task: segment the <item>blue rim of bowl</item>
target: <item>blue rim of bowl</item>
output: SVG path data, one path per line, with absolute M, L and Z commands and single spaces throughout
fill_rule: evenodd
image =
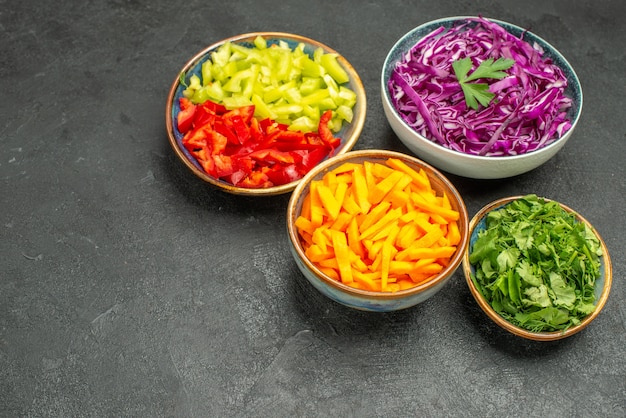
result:
M 444 278 L 449 277 L 460 267 L 463 257 L 466 252 L 469 241 L 469 217 L 465 203 L 461 195 L 449 179 L 440 171 L 431 165 L 413 156 L 398 152 L 388 150 L 371 149 L 351 151 L 340 156 L 336 156 L 324 161 L 307 173 L 296 187 L 290 198 L 287 209 L 287 228 L 289 237 L 301 262 L 324 283 L 354 296 L 373 297 L 382 300 L 396 299 L 414 295 L 436 287 Z M 436 278 L 408 289 L 400 290 L 396 292 L 378 292 L 354 288 L 331 278 L 325 274 L 311 262 L 305 254 L 295 225 L 295 221 L 299 214 L 304 197 L 309 193 L 311 181 L 321 178 L 325 173 L 349 159 L 357 158 L 359 162 L 374 159 L 385 159 L 390 157 L 397 158 L 407 162 L 412 166 L 418 166 L 423 168 L 429 173 L 429 177 L 435 179 L 451 192 L 459 206 L 460 219 L 463 223 L 461 231 L 468 231 L 462 235 L 462 239 L 448 266 Z
M 394 64 L 411 48 L 422 38 L 440 26 L 450 28 L 470 19 L 477 19 L 479 16 L 454 16 L 430 21 L 416 27 L 404 35 L 395 43 L 386 57 L 382 69 L 381 82 L 382 98 L 393 111 L 393 117 L 421 138 L 432 143 L 451 155 L 466 155 L 474 159 L 483 160 L 492 160 L 496 158 L 503 160 L 510 159 L 521 159 L 532 154 L 537 151 L 548 149 L 557 146 L 562 138 L 558 139 L 550 144 L 538 149 L 523 154 L 493 157 L 467 154 L 445 147 L 418 133 L 409 126 L 398 113 L 390 99 L 387 84 Z M 497 24 L 518 38 L 523 34 L 523 40 L 531 44 L 536 42 L 543 48 L 544 52 L 543 56 L 550 59 L 561 68 L 568 81 L 565 94 L 572 99 L 573 105 L 567 112 L 572 124 L 568 132 L 573 132 L 580 119 L 583 107 L 583 95 L 580 81 L 572 66 L 562 54 L 551 44 L 536 34 L 519 26 L 503 21 L 484 17 L 485 19 Z
M 471 277 L 475 272 L 475 268 L 469 261 L 469 257 L 480 230 L 485 228 L 486 216 L 489 212 L 500 209 L 515 201 L 525 197 L 520 195 L 496 200 L 486 205 L 469 221 L 469 242 L 463 257 L 462 266 L 465 278 L 472 295 L 483 311 L 497 324 L 511 333 L 524 338 L 537 341 L 552 341 L 568 337 L 581 331 L 585 328 L 597 317 L 604 307 L 608 299 L 612 284 L 612 265 L 607 246 L 599 233 L 587 219 L 577 212 L 563 203 L 557 202 L 564 210 L 573 214 L 579 222 L 585 223 L 593 232 L 599 241 L 602 251 L 600 271 L 600 276 L 596 281 L 596 285 L 594 289 L 596 298 L 594 311 L 583 319 L 579 324 L 564 331 L 542 332 L 532 332 L 512 324 L 506 320 L 493 310 L 482 294 L 476 287 Z M 554 201 L 542 196 L 544 201 Z
M 282 185 L 265 188 L 243 188 L 215 178 L 206 173 L 198 162 L 182 144 L 182 136 L 174 122 L 180 110 L 178 102 L 185 88 L 181 83 L 181 75 L 184 75 L 185 82 L 189 82 L 191 75 L 200 76 L 202 63 L 210 59 L 210 53 L 214 51 L 227 42 L 236 43 L 247 46 L 253 46 L 254 39 L 258 36 L 263 36 L 270 46 L 284 40 L 293 50 L 300 42 L 305 45 L 304 51 L 312 56 L 314 50 L 320 47 L 327 53 L 337 54 L 337 62 L 348 72 L 350 79 L 346 85 L 356 93 L 357 99 L 354 110 L 354 118 L 352 123 L 344 125 L 335 135 L 341 138 L 341 146 L 335 149 L 331 156 L 342 154 L 352 149 L 356 143 L 362 131 L 365 122 L 366 104 L 365 90 L 359 75 L 345 57 L 326 45 L 312 39 L 300 35 L 282 32 L 252 32 L 227 38 L 213 44 L 205 48 L 192 57 L 182 68 L 170 88 L 165 111 L 166 127 L 170 144 L 178 156 L 193 173 L 205 181 L 229 193 L 256 196 L 266 196 L 284 194 L 292 191 L 301 180 Z M 349 128 L 353 129 L 351 137 L 346 138 L 344 134 Z

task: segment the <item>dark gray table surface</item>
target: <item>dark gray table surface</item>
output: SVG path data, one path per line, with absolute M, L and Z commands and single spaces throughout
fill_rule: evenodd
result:
M 232 416 L 485 416 L 621 417 L 626 415 L 626 323 L 625 248 L 626 66 L 626 1 L 325 1 L 187 1 L 25 2 L 4 0 L 0 17 L 0 406 L 0 416 L 175 416 L 179 417 Z M 287 195 L 264 199 L 243 198 L 218 192 L 194 177 L 176 158 L 167 141 L 164 118 L 166 95 L 181 66 L 199 50 L 230 35 L 264 30 L 291 32 L 315 38 L 341 52 L 360 73 L 368 98 L 366 123 L 356 149 L 385 148 L 406 152 L 383 116 L 379 88 L 381 66 L 389 48 L 408 30 L 434 18 L 480 14 L 526 27 L 556 46 L 575 68 L 584 90 L 584 113 L 571 140 L 560 153 L 537 170 L 506 180 L 481 181 L 449 176 L 464 198 L 471 216 L 492 199 L 531 192 L 566 203 L 593 223 L 606 242 L 613 260 L 613 286 L 606 308 L 584 332 L 552 344 L 526 341 L 500 330 L 478 309 L 459 270 L 442 291 L 418 307 L 382 315 L 351 310 L 324 297 L 305 281 L 290 255 L 285 228 Z

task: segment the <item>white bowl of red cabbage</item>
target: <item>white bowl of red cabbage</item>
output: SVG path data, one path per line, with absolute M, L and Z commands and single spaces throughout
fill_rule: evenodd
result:
M 572 134 L 581 114 L 583 102 L 582 90 L 577 76 L 570 64 L 553 46 L 532 32 L 506 22 L 480 17 L 451 17 L 428 22 L 408 32 L 390 50 L 383 65 L 381 84 L 383 108 L 392 129 L 406 147 L 419 157 L 444 171 L 467 178 L 494 179 L 516 176 L 537 168 L 561 150 Z
M 568 206 L 550 199 L 532 194 L 499 199 L 483 207 L 470 221 L 470 241 L 463 259 L 463 271 L 471 293 L 482 310 L 499 326 L 513 334 L 528 339 L 539 341 L 551 341 L 571 336 L 585 329 L 599 314 L 608 299 L 612 282 L 612 266 L 607 247 L 597 231 L 587 220 Z

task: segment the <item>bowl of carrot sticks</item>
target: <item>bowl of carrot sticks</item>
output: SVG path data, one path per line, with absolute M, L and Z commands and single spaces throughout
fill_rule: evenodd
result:
M 441 172 L 418 158 L 394 151 L 380 150 L 358 150 L 333 157 L 318 165 L 305 176 L 292 193 L 287 210 L 287 227 L 293 256 L 301 272 L 313 287 L 332 300 L 355 309 L 382 312 L 405 309 L 427 300 L 443 288 L 459 267 L 468 244 L 469 230 L 468 214 L 464 201 L 455 187 Z

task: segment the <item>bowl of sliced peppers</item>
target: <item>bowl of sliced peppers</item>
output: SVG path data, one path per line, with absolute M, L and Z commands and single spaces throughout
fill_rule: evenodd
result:
M 184 65 L 171 86 L 167 100 L 165 119 L 170 144 L 181 161 L 199 178 L 228 193 L 255 196 L 278 195 L 292 191 L 303 176 L 319 163 L 333 156 L 345 153 L 353 148 L 363 128 L 366 109 L 365 91 L 358 73 L 343 56 L 320 42 L 298 35 L 278 32 L 256 32 L 236 36 L 220 41 L 200 51 Z
M 594 320 L 603 308 L 608 298 L 612 281 L 612 266 L 607 247 L 597 231 L 585 218 L 564 204 L 531 194 L 500 199 L 483 207 L 470 221 L 470 241 L 463 259 L 463 271 L 471 293 L 481 308 L 497 325 L 517 336 L 538 341 L 550 341 L 565 338 L 580 332 Z

